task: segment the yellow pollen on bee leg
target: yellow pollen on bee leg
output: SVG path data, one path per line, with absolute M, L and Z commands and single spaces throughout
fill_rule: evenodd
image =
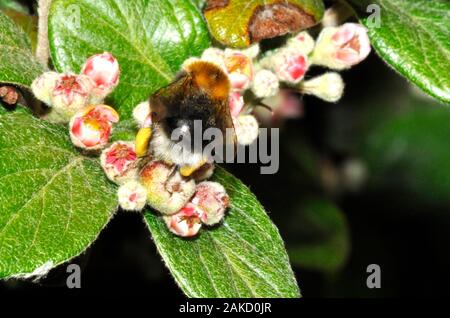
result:
M 149 144 L 152 134 L 152 129 L 150 128 L 141 128 L 138 132 L 135 140 L 136 148 L 136 153 L 138 157 L 143 157 L 148 154 L 147 153 Z
M 203 160 L 198 163 L 199 164 L 193 165 L 188 165 L 182 166 L 179 170 L 180 174 L 185 177 L 189 177 L 190 176 L 196 171 L 203 166 L 206 162 L 207 161 Z

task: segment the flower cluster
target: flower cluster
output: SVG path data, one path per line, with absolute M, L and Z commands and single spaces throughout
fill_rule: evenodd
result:
M 295 95 L 296 93 L 313 95 L 326 101 L 335 103 L 342 97 L 345 85 L 340 75 L 335 72 L 328 72 L 320 76 L 306 80 L 305 75 L 312 66 L 316 65 L 325 67 L 337 71 L 347 69 L 363 61 L 368 55 L 371 49 L 366 30 L 363 26 L 355 23 L 347 23 L 337 27 L 325 27 L 321 32 L 316 40 L 306 31 L 301 32 L 288 40 L 284 46 L 275 50 L 260 54 L 258 44 L 242 51 L 227 49 L 210 48 L 205 51 L 200 59 L 214 63 L 222 68 L 228 75 L 233 89 L 229 97 L 231 114 L 234 119 L 235 127 L 239 143 L 246 145 L 254 141 L 258 135 L 258 122 L 250 113 L 257 114 L 260 120 L 267 118 L 273 119 L 299 117 L 302 112 L 300 101 Z M 251 90 L 250 101 L 245 102 L 244 97 L 246 90 Z M 271 111 L 253 109 L 258 105 L 269 107 Z
M 118 193 L 119 203 L 123 210 L 140 211 L 147 205 L 159 212 L 172 233 L 182 237 L 196 236 L 203 225 L 213 226 L 221 222 L 230 203 L 229 197 L 223 186 L 216 182 L 206 181 L 214 172 L 214 163 L 201 161 L 202 165 L 187 173 L 183 170 L 191 167 L 179 167 L 147 152 L 141 150 L 149 145 L 141 145 L 139 140 L 148 142 L 152 135 L 152 119 L 149 102 L 140 103 L 132 112 L 143 138 L 136 138 L 136 142 L 119 141 L 109 144 L 113 124 L 119 122 L 119 116 L 113 108 L 103 104 L 105 99 L 119 83 L 119 63 L 109 52 L 90 57 L 83 66 L 80 74 L 48 72 L 43 74 L 32 83 L 32 90 L 36 97 L 49 106 L 48 120 L 63 123 L 69 123 L 70 136 L 74 145 L 85 150 L 103 150 L 100 157 L 101 165 L 107 177 L 119 186 Z M 227 49 L 209 48 L 203 52 L 201 59 L 217 65 L 227 74 L 231 85 L 228 101 L 238 143 L 242 145 L 251 145 L 259 136 L 259 123 L 252 110 L 259 105 L 270 108 L 270 116 L 282 118 L 299 116 L 301 109 L 298 98 L 293 97 L 293 93 L 314 95 L 328 102 L 336 102 L 342 97 L 344 86 L 341 76 L 335 72 L 328 72 L 317 77 L 305 80 L 305 74 L 314 64 L 334 70 L 345 70 L 367 58 L 370 51 L 370 45 L 365 28 L 351 22 L 338 27 L 325 27 L 315 41 L 308 32 L 304 31 L 290 38 L 284 47 L 261 54 L 258 44 L 242 51 Z
M 35 96 L 49 107 L 50 111 L 46 116 L 47 120 L 59 123 L 70 123 L 70 136 L 75 146 L 89 150 L 95 150 L 103 148 L 108 142 L 113 124 L 119 121 L 119 116 L 113 108 L 103 104 L 104 100 L 114 89 L 118 84 L 120 71 L 118 62 L 112 54 L 106 52 L 90 57 L 84 64 L 79 75 L 69 72 L 60 74 L 55 72 L 46 72 L 32 82 L 32 90 Z
M 147 205 L 161 213 L 170 231 L 181 237 L 191 237 L 197 235 L 203 224 L 209 226 L 215 225 L 221 222 L 229 205 L 229 198 L 223 186 L 215 182 L 205 181 L 196 184 L 200 179 L 195 177 L 185 178 L 172 166 L 162 161 L 154 160 L 150 161 L 136 157 L 134 145 L 128 142 L 116 142 L 102 152 L 101 159 L 102 167 L 110 180 L 120 185 L 118 192 L 119 204 L 124 210 L 133 211 L 140 211 Z

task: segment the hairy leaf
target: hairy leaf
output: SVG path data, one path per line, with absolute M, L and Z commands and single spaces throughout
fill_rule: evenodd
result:
M 322 18 L 324 11 L 323 0 L 208 0 L 204 13 L 212 35 L 221 43 L 228 46 L 241 48 L 246 47 L 255 42 L 265 39 L 283 35 L 290 32 L 299 31 L 317 24 Z
M 134 141 L 138 132 L 139 129 L 134 119 L 128 119 L 126 120 L 122 120 L 114 126 L 114 129 L 111 136 L 110 140 L 111 142 L 120 141 Z
M 29 14 L 29 9 L 17 1 L 15 0 L 0 0 L 0 10 L 11 10 L 25 14 Z
M 368 29 L 372 44 L 380 56 L 396 70 L 427 93 L 443 102 L 450 103 L 450 78 L 448 74 L 448 70 L 450 63 L 450 1 L 444 0 L 350 0 L 361 12 L 362 22 Z M 377 27 L 375 16 L 366 16 L 366 9 L 369 4 L 378 5 L 380 9 L 380 23 Z
M 86 58 L 94 54 L 109 51 L 118 58 L 121 69 L 120 82 L 109 101 L 120 113 L 123 119 L 130 118 L 133 108 L 156 90 L 169 83 L 185 59 L 192 56 L 200 55 L 210 44 L 207 28 L 198 9 L 189 1 L 177 0 L 54 0 L 50 11 L 49 24 L 49 35 L 51 55 L 55 67 L 60 71 L 79 71 Z
M 204 6 L 206 2 L 206 0 L 190 0 L 200 9 L 202 9 Z
M 269 218 L 260 204 L 246 186 L 234 177 L 219 167 L 215 172 L 214 180 L 222 184 L 226 188 L 231 199 L 231 208 L 228 213 L 223 224 L 217 227 L 202 230 L 197 238 L 188 240 L 177 237 L 169 232 L 162 219 L 149 211 L 144 215 L 159 251 L 178 284 L 189 297 L 300 297 L 299 290 L 288 260 L 284 245 L 276 228 Z
M 44 72 L 44 68 L 32 54 L 30 42 L 23 30 L 14 24 L 14 22 L 2 12 L 0 10 L 0 83 L 7 83 L 25 87 L 29 87 L 34 79 Z
M 0 278 L 17 277 L 42 276 L 51 268 L 76 256 L 85 250 L 96 238 L 116 210 L 117 202 L 115 188 L 106 179 L 97 160 L 80 156 L 71 144 L 65 127 L 51 124 L 34 118 L 24 110 L 11 113 L 1 110 L 0 115 Z
M 32 52 L 35 52 L 36 47 L 37 43 L 38 23 L 38 16 L 32 16 L 26 13 L 19 11 L 8 9 L 2 11 L 14 21 L 17 25 L 21 27 L 27 35 L 31 42 Z

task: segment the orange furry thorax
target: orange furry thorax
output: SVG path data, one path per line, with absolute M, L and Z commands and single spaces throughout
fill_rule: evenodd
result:
M 219 67 L 212 63 L 207 62 L 203 61 L 195 61 L 185 67 L 185 70 L 189 73 L 193 80 L 196 85 L 202 89 L 212 98 L 220 100 L 225 100 L 228 98 L 230 91 L 230 83 L 227 74 Z

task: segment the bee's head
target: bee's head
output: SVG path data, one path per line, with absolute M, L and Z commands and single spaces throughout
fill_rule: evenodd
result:
M 228 77 L 222 69 L 216 65 L 212 63 L 199 60 L 195 60 L 185 64 L 184 67 L 185 71 L 191 76 L 195 84 L 207 94 L 214 99 L 223 100 L 227 100 L 230 90 L 230 83 Z
M 151 121 L 154 122 L 160 122 L 166 118 L 167 114 L 167 107 L 162 100 L 155 95 L 154 95 L 150 97 L 150 113 Z

